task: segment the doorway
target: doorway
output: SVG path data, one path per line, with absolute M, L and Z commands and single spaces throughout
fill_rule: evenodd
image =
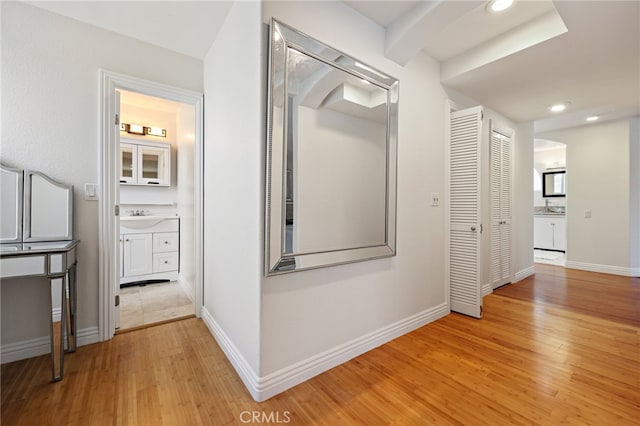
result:
M 567 205 L 566 176 L 566 144 L 554 141 L 541 139 L 534 139 L 534 168 L 533 172 L 534 186 L 534 210 L 533 214 L 534 230 L 534 262 L 563 266 L 566 262 L 567 238 L 567 225 L 566 221 Z M 556 187 L 554 191 L 549 190 L 550 185 Z
M 120 308 L 130 309 L 133 302 L 143 309 L 142 292 L 163 293 L 153 296 L 168 310 L 164 314 L 152 313 L 138 315 L 137 324 L 129 319 L 122 325 L 126 328 L 142 326 L 147 322 L 163 321 L 171 317 L 182 316 L 183 311 L 171 308 L 185 303 L 168 302 L 178 291 L 186 297 L 189 312 L 199 317 L 202 305 L 202 201 L 203 99 L 202 94 L 103 70 L 101 74 L 101 162 L 99 212 L 100 219 L 99 300 L 99 331 L 101 340 L 110 340 L 121 323 Z M 121 295 L 120 283 L 125 287 Z
M 120 102 L 120 144 L 117 183 L 120 203 L 120 243 L 116 257 L 120 262 L 119 307 L 116 311 L 116 330 L 122 331 L 194 315 L 195 288 L 194 229 L 194 166 L 195 109 L 192 105 L 125 90 L 118 90 Z

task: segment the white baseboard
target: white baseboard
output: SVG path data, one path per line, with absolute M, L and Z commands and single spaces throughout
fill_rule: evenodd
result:
M 492 284 L 490 283 L 483 285 L 481 291 L 481 296 L 483 297 L 493 292 Z
M 593 272 L 633 277 L 640 277 L 640 268 L 633 268 L 596 264 L 572 261 L 566 260 L 565 268 L 583 270 Z
M 50 336 L 45 336 L 8 344 L 0 346 L 0 363 L 3 364 L 30 358 L 50 353 Z M 90 327 L 78 331 L 77 338 L 77 345 L 82 346 L 95 343 L 100 341 L 98 331 L 98 327 Z
M 222 328 L 218 324 L 208 310 L 203 306 L 201 312 L 201 318 L 231 363 L 243 382 L 245 386 L 255 400 L 259 401 L 256 391 L 258 387 L 259 377 L 246 360 Z
M 520 271 L 516 272 L 513 282 L 517 282 L 522 280 L 532 275 L 535 273 L 534 267 L 533 265 Z
M 184 292 L 189 298 L 192 303 L 196 303 L 194 301 L 194 288 L 192 288 L 187 280 L 180 278 L 178 278 L 177 282 L 183 290 Z
M 330 369 L 409 332 L 413 331 L 450 313 L 448 304 L 444 303 L 392 324 L 294 364 L 262 377 L 258 376 L 249 365 L 222 329 L 218 325 L 206 308 L 202 308 L 202 318 L 229 359 L 252 396 L 257 401 L 263 401 Z

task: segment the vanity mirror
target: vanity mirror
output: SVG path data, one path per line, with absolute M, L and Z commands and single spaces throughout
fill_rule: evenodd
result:
M 23 197 L 23 171 L 0 165 L 0 178 L 1 192 L 2 196 L 0 205 L 1 211 L 0 220 L 0 243 L 15 243 L 22 242 L 22 219 Z
M 276 20 L 272 20 L 270 32 L 269 96 L 269 122 L 266 172 L 265 243 L 265 275 L 296 271 L 395 255 L 396 207 L 396 155 L 398 112 L 398 81 Z
M 73 186 L 59 183 L 40 172 L 29 170 L 24 170 L 24 230 L 23 241 L 28 242 L 72 240 L 73 206 Z

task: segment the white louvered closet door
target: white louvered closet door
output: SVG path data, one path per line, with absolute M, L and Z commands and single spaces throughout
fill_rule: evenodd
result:
M 481 229 L 480 218 L 480 147 L 482 127 L 482 107 L 476 107 L 451 113 L 451 124 L 449 158 L 449 171 L 450 175 L 449 190 L 449 282 L 451 310 L 457 312 L 478 318 L 482 317 L 482 303 L 480 277 L 480 233 Z
M 512 232 L 511 228 L 512 208 L 512 134 L 511 130 L 492 129 L 490 141 L 490 172 L 491 178 L 490 182 L 491 202 L 490 212 L 491 216 L 491 274 L 492 288 L 496 288 L 512 281 L 511 270 Z

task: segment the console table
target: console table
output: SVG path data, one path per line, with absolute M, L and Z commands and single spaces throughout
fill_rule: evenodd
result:
M 64 352 L 74 352 L 77 346 L 76 333 L 76 249 L 79 243 L 78 239 L 77 240 L 59 241 L 24 243 L 5 243 L 0 246 L 0 274 L 2 279 L 29 277 L 46 277 L 49 283 L 50 305 L 49 313 L 51 332 L 51 347 L 52 381 L 60 381 L 63 375 Z

